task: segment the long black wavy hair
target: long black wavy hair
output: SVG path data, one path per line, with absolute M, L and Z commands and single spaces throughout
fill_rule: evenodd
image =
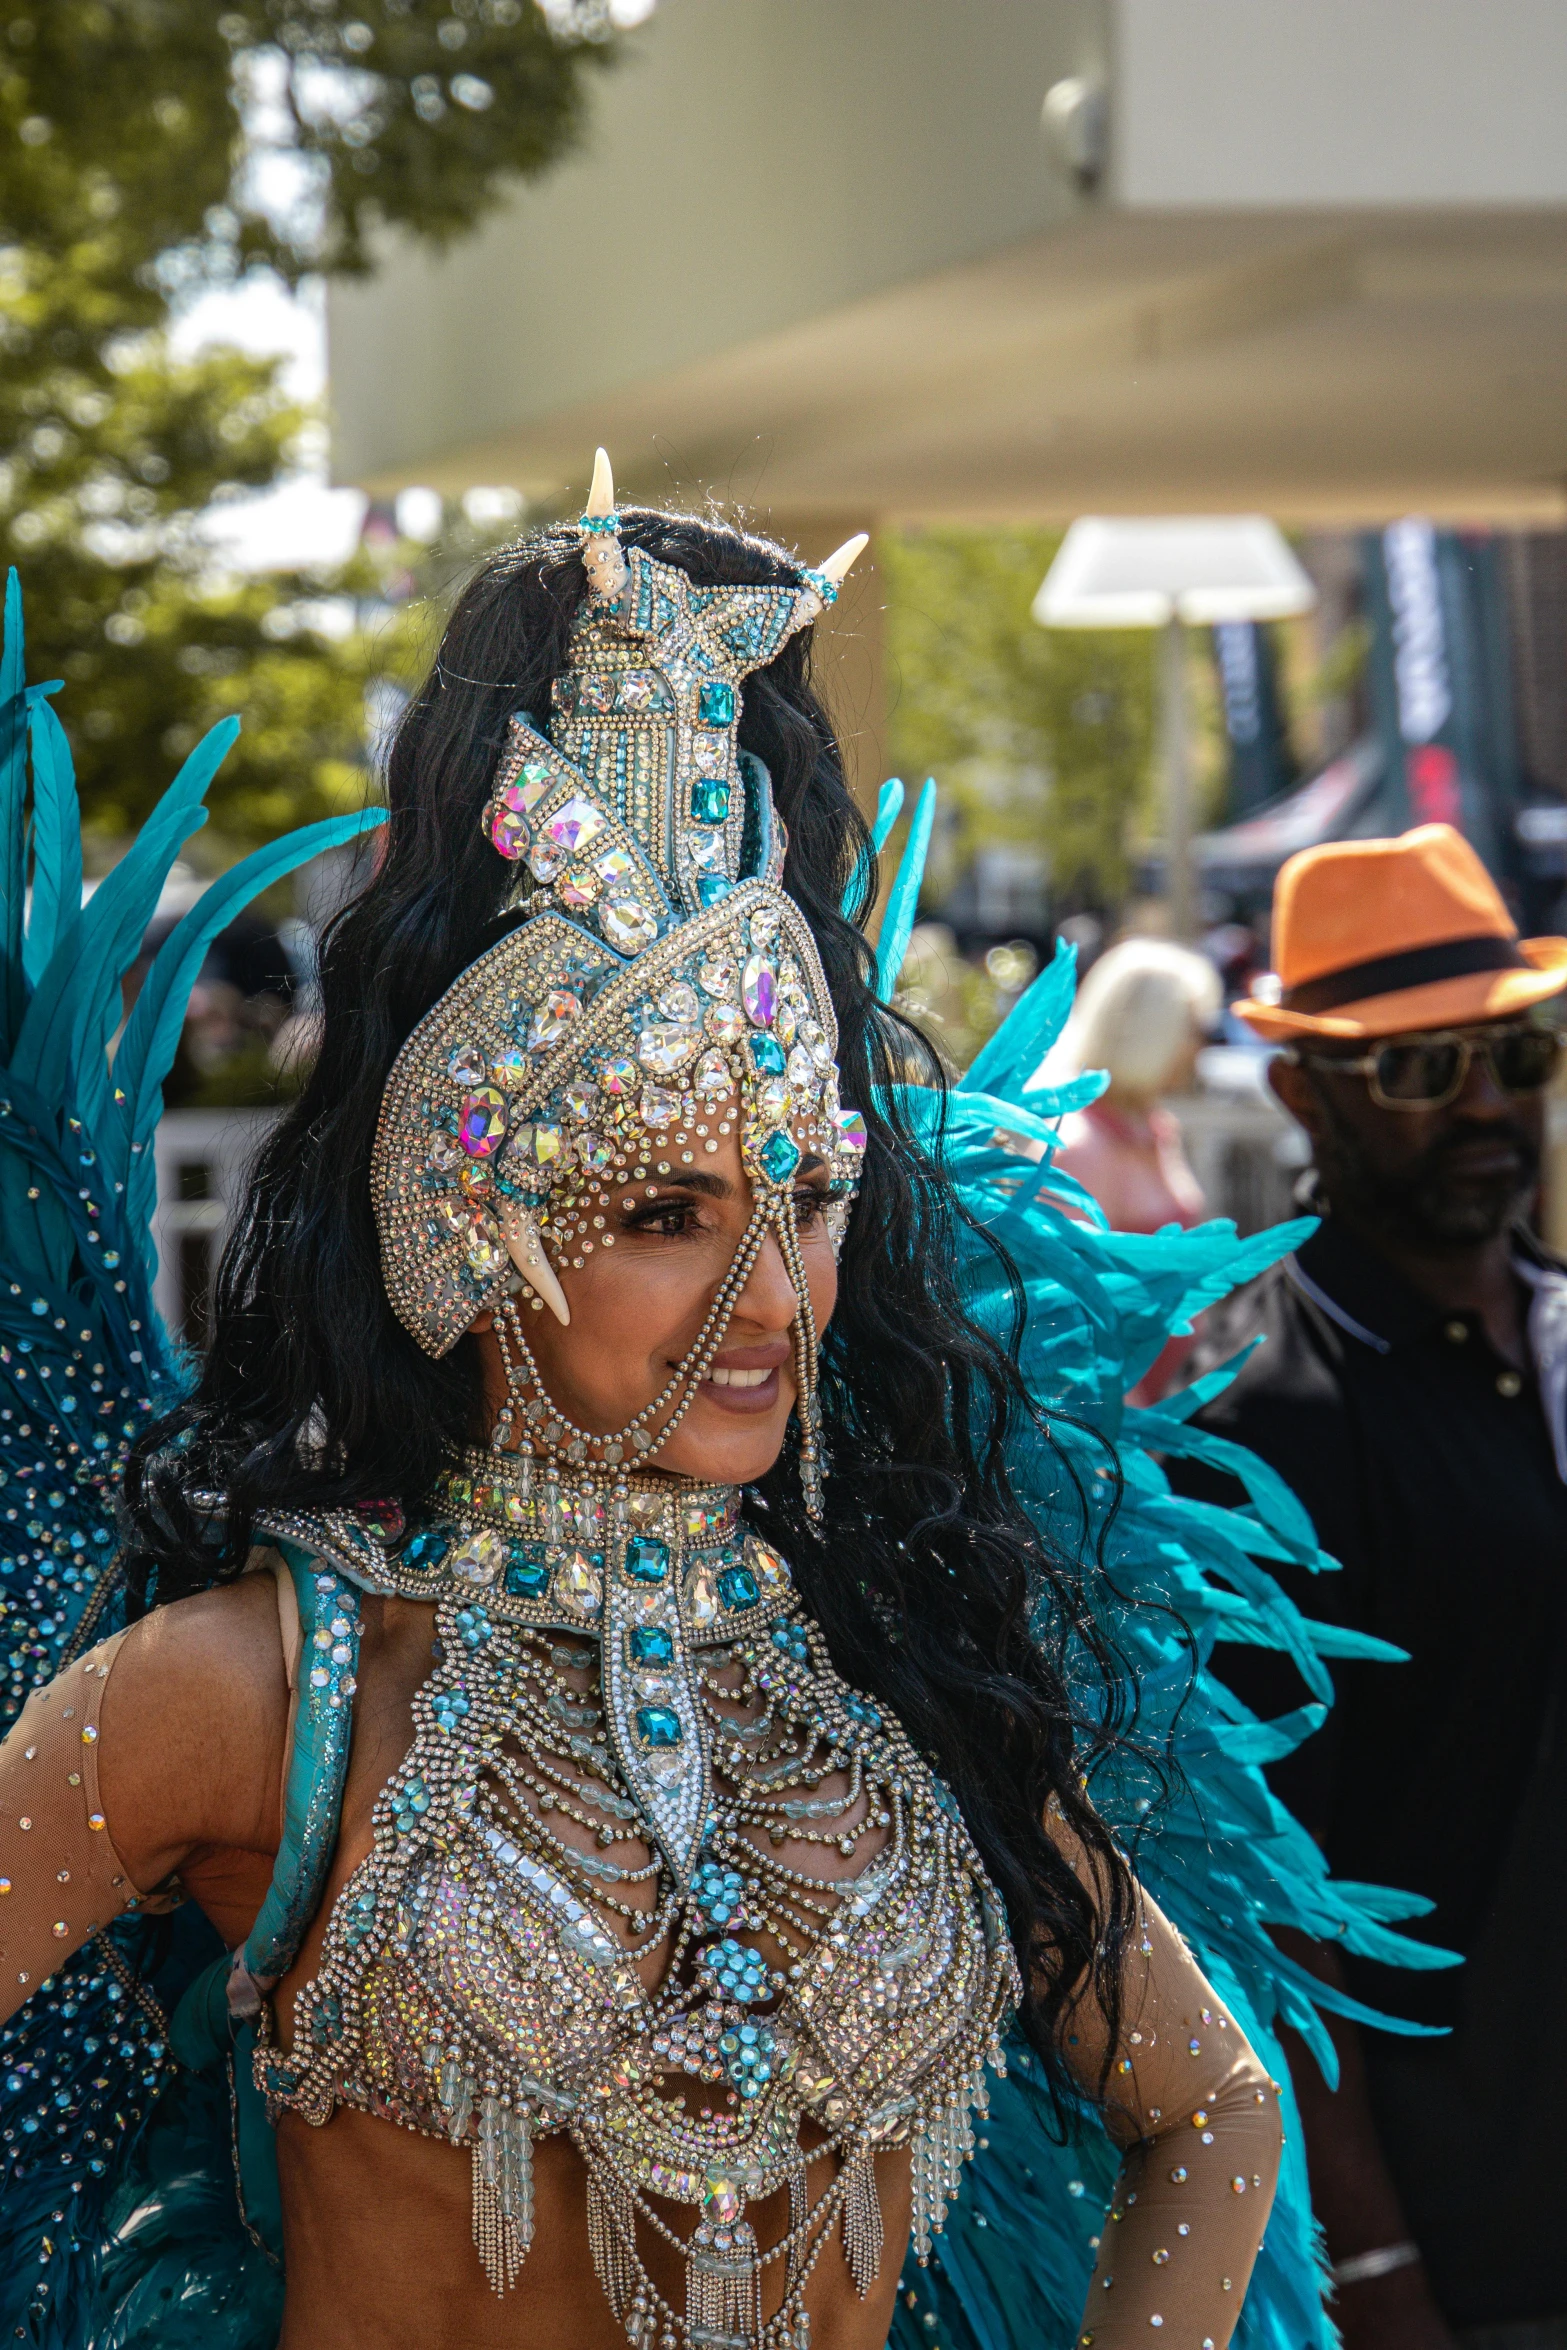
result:
M 1028 1992 L 1023 2019 L 1053 2092 L 1067 2095 L 1059 2048 L 1072 2004 L 1090 1992 L 1116 2031 L 1120 1964 L 1131 1916 L 1129 1873 L 1084 1793 L 1084 1769 L 1125 1723 L 1125 1681 L 1083 1598 L 1083 1562 L 1052 1555 L 1011 1492 L 1004 1459 L 1009 1428 L 1032 1408 L 1010 1353 L 966 1315 L 955 1280 L 960 1247 L 989 1246 L 897 1116 L 896 1084 L 943 1085 L 938 1059 L 918 1032 L 877 1003 L 863 921 L 874 891 L 865 825 L 845 784 L 839 747 L 811 678 L 809 631 L 745 683 L 739 741 L 766 764 L 790 841 L 784 883 L 814 928 L 839 1020 L 841 1088 L 868 1124 L 863 1186 L 843 1249 L 837 1310 L 825 1341 L 822 1394 L 830 1460 L 824 1525 L 807 1520 L 789 1451 L 755 1493 L 844 1677 L 880 1696 L 950 1786 L 1005 1906 Z M 574 531 L 534 533 L 483 565 L 460 597 L 429 679 L 403 715 L 389 759 L 384 854 L 368 885 L 329 925 L 321 954 L 322 1046 L 308 1085 L 266 1143 L 215 1281 L 211 1342 L 195 1392 L 139 1444 L 127 1474 L 135 1603 L 157 1605 L 242 1572 L 258 1514 L 396 1500 L 416 1510 L 460 1447 L 484 1440 L 480 1365 L 471 1337 L 434 1362 L 393 1315 L 382 1282 L 368 1177 L 380 1097 L 398 1049 L 425 1012 L 508 925 L 499 908 L 510 878 L 478 822 L 510 712 L 522 707 L 542 726 L 587 585 Z M 709 521 L 627 510 L 620 535 L 705 584 L 799 583 L 798 567 L 777 545 Z M 1092 1857 L 1100 1890 L 1088 1892 L 1042 1825 L 1052 1796 Z M 226 1515 L 214 1522 L 192 1500 L 203 1489 L 226 1494 Z M 839 911 L 859 872 L 858 922 Z

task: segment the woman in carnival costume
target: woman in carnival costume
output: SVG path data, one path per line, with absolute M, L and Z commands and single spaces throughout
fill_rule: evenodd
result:
M 3 682 L 7 1061 L 0 1104 L 2 1560 L 14 1725 L 0 1750 L 0 2314 L 40 2345 L 633 2344 L 639 2350 L 872 2350 L 886 2340 L 1006 2345 L 1326 2341 L 1308 2209 L 1294 2149 L 1243 2317 L 1281 2162 L 1279 2014 L 1319 2038 L 1312 1984 L 1273 1952 L 1269 1918 L 1392 1956 L 1396 1897 L 1334 1886 L 1254 1769 L 1321 1718 L 1260 1727 L 1201 1668 L 1216 1631 L 1287 1646 L 1324 1697 L 1330 1641 L 1287 1607 L 1257 1558 L 1318 1556 L 1301 1513 L 1255 1463 L 1244 1513 L 1174 1502 L 1146 1447 L 1213 1450 L 1172 1412 L 1121 1417 L 1119 1398 L 1183 1317 L 1299 1237 L 1239 1245 L 1228 1227 L 1129 1241 L 1064 1216 L 1028 1153 L 1075 1095 L 1028 1088 L 1071 993 L 1068 967 L 1047 973 L 949 1101 L 929 1052 L 885 1005 L 912 918 L 928 795 L 874 955 L 862 935 L 875 864 L 808 674 L 809 634 L 858 545 L 813 571 L 732 528 L 614 506 L 603 453 L 585 516 L 495 558 L 467 590 L 391 756 L 384 857 L 325 941 L 320 1062 L 266 1147 L 220 1276 L 208 1359 L 187 1369 L 150 1310 L 152 1139 L 184 999 L 210 939 L 254 889 L 377 817 L 309 829 L 227 875 L 162 948 L 109 1064 L 121 972 L 224 746 L 195 753 L 128 857 L 82 910 L 74 787 L 46 688 L 25 689 L 15 611 Z M 32 889 L 22 924 L 27 737 L 32 739 Z

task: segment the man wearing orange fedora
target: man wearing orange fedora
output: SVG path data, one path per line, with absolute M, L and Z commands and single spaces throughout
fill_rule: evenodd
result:
M 1272 1087 L 1311 1140 L 1318 1230 L 1292 1258 L 1211 1318 L 1198 1368 L 1225 1360 L 1259 1330 L 1267 1339 L 1198 1423 L 1253 1448 L 1295 1487 L 1343 1574 L 1317 1580 L 1279 1570 L 1304 1612 L 1379 1636 L 1408 1654 L 1405 1664 L 1345 1663 L 1327 1728 L 1272 1771 L 1277 1789 L 1317 1833 L 1338 1875 L 1409 1888 L 1434 1904 L 1414 1930 L 1466 1959 L 1462 1968 L 1403 1975 L 1305 1946 L 1298 1955 L 1365 2005 L 1403 2016 L 1442 2036 L 1403 2038 L 1341 2024 L 1342 2086 L 1330 2095 L 1302 2051 L 1297 2070 L 1314 2196 L 1336 2275 L 1336 2315 L 1351 2350 L 1567 2350 L 1567 2228 L 1562 2213 L 1567 2056 L 1557 2019 L 1567 1924 L 1567 1670 L 1567 1275 L 1528 1233 L 1543 1154 L 1546 1090 L 1562 1059 L 1555 1000 L 1567 986 L 1567 939 L 1521 940 L 1488 873 L 1455 830 L 1430 824 L 1396 839 L 1335 844 L 1297 854 L 1280 872 L 1275 909 L 1276 978 L 1237 1011 L 1278 1053 Z M 1262 1714 L 1288 1710 L 1303 1694 L 1284 1661 L 1236 1650 L 1224 1669 Z M 1220 1490 L 1187 1468 L 1186 1490 Z

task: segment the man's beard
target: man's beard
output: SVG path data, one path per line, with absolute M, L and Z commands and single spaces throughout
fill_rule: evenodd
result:
M 1450 1126 L 1419 1157 L 1394 1175 L 1373 1166 L 1357 1133 L 1339 1116 L 1334 1105 L 1322 1094 L 1329 1130 L 1318 1140 L 1317 1171 L 1329 1204 L 1388 1236 L 1436 1252 L 1465 1249 L 1494 1239 L 1518 1216 L 1539 1178 L 1539 1148 L 1527 1131 L 1510 1123 L 1459 1121 Z M 1459 1149 L 1477 1142 L 1508 1145 L 1517 1157 L 1514 1171 L 1487 1179 L 1454 1178 L 1450 1160 Z

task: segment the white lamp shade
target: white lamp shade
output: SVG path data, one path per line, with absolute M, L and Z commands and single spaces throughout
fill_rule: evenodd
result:
M 1275 524 L 1262 515 L 1133 519 L 1086 517 L 1073 522 L 1034 601 L 1032 615 L 1041 625 L 1060 627 L 1158 627 L 1176 617 L 1191 624 L 1282 619 L 1311 609 L 1316 591 Z

